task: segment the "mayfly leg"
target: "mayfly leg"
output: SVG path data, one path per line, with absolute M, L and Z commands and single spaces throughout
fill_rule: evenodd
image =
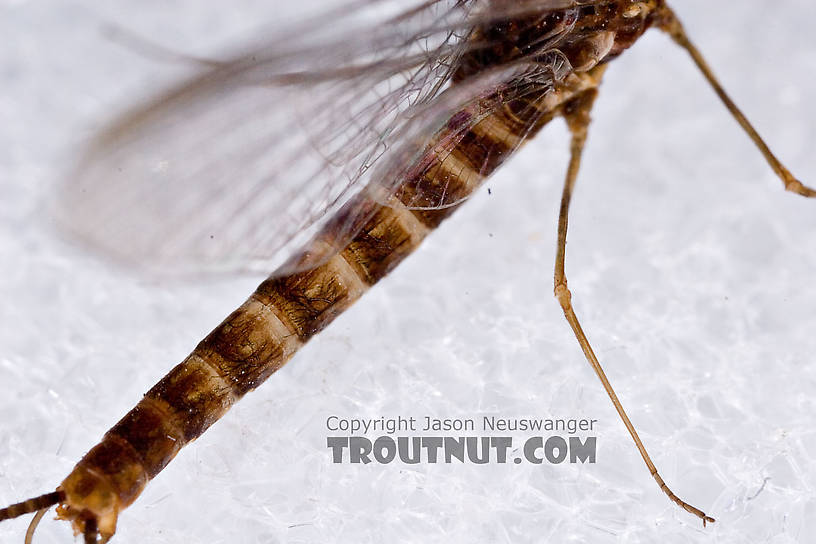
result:
M 615 408 L 635 443 L 649 471 L 661 489 L 674 502 L 688 512 L 702 519 L 704 525 L 715 520 L 704 512 L 684 501 L 675 495 L 662 479 L 608 379 L 587 338 L 573 309 L 565 271 L 565 256 L 569 206 L 578 172 L 590 122 L 590 111 L 598 93 L 597 85 L 564 105 L 563 114 L 572 136 L 571 143 L 571 155 L 563 189 L 559 215 L 557 249 L 554 278 L 554 293 L 562 308 L 565 316 L 575 335 L 588 361 L 602 383 Z M 598 85 L 603 71 L 603 66 L 593 70 Z
M 688 37 L 680 21 L 670 8 L 663 6 L 658 21 L 658 28 L 668 33 L 675 42 L 687 51 L 700 71 L 728 110 L 741 126 L 760 151 L 773 170 L 782 181 L 787 190 L 806 197 L 816 197 L 816 190 L 802 184 L 776 157 L 750 122 L 725 91 L 700 52 Z

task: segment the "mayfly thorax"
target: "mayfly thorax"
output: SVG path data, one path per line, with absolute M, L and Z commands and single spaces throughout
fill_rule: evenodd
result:
M 781 165 L 722 89 L 664 0 L 595 0 L 455 1 L 436 0 L 387 19 L 368 35 L 352 25 L 340 36 L 303 32 L 288 50 L 267 45 L 214 65 L 200 76 L 120 118 L 99 134 L 61 192 L 60 222 L 91 245 L 120 259 L 159 267 L 169 264 L 231 268 L 288 256 L 272 275 L 102 438 L 53 492 L 0 510 L 0 520 L 37 511 L 34 526 L 51 505 L 89 544 L 113 538 L 119 515 L 186 444 L 196 439 L 237 401 L 265 381 L 305 344 L 391 271 L 519 149 L 555 117 L 565 119 L 572 137 L 560 212 L 553 290 L 585 355 L 609 395 L 656 483 L 672 501 L 705 524 L 714 519 L 673 492 L 658 472 L 605 375 L 573 308 L 565 271 L 568 211 L 595 100 L 606 69 L 650 28 L 662 30 L 686 50 L 781 179 L 785 190 L 816 197 Z M 299 95 L 307 98 L 285 113 L 279 105 Z M 235 136 L 212 143 L 210 132 Z M 217 201 L 219 214 L 207 213 L 209 202 Z M 361 1 L 354 6 L 367 10 L 378 3 Z

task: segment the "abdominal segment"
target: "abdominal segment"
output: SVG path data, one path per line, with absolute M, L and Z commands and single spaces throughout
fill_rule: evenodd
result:
M 311 269 L 271 276 L 194 349 L 193 353 L 161 379 L 126 416 L 104 435 L 103 439 L 79 463 L 58 489 L 66 494 L 57 515 L 72 522 L 76 531 L 82 533 L 87 523 L 96 523 L 103 539 L 114 534 L 117 514 L 135 500 L 149 480 L 156 476 L 185 445 L 198 437 L 246 393 L 253 390 L 284 365 L 305 342 L 322 330 L 418 247 L 426 235 L 448 217 L 473 190 L 518 148 L 518 144 L 555 116 L 562 104 L 596 82 L 585 73 L 563 89 L 508 103 L 463 131 L 461 126 L 444 125 L 434 141 L 444 141 L 448 131 L 458 131 L 457 144 L 438 157 L 436 144 L 427 145 L 421 168 L 412 170 L 412 178 L 405 180 L 385 203 L 374 202 L 365 191 L 352 199 L 338 215 L 361 209 L 369 211 L 364 225 L 340 251 Z M 440 209 L 416 205 L 441 199 L 440 192 L 456 195 L 457 203 Z M 313 243 L 319 244 L 331 239 L 339 223 L 329 221 Z

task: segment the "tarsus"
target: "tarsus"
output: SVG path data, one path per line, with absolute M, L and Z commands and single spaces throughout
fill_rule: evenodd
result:
M 782 181 L 787 190 L 806 197 L 816 197 L 816 190 L 804 185 L 797 179 L 790 172 L 773 153 L 753 126 L 742 112 L 728 95 L 712 71 L 700 52 L 690 40 L 678 18 L 668 7 L 664 6 L 661 13 L 661 19 L 658 25 L 661 29 L 668 33 L 675 42 L 687 51 L 698 68 L 728 110 L 741 126 L 763 155 L 773 170 Z

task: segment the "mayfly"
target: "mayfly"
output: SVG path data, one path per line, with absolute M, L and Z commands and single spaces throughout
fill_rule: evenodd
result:
M 54 491 L 0 510 L 0 520 L 37 511 L 26 541 L 51 505 L 88 543 L 108 541 L 115 534 L 117 517 L 185 445 L 200 435 L 246 393 L 256 388 L 310 339 L 391 270 L 470 196 L 480 184 L 553 118 L 564 117 L 573 136 L 560 213 L 554 283 L 555 294 L 580 345 L 632 437 L 652 477 L 673 502 L 705 523 L 714 519 L 674 494 L 662 479 L 610 385 L 574 313 L 564 269 L 568 211 L 594 101 L 608 63 L 622 53 L 651 26 L 663 30 L 686 50 L 789 190 L 811 198 L 816 192 L 800 183 L 781 165 L 718 83 L 669 7 L 661 0 L 427 0 L 399 13 L 376 18 L 397 2 L 361 0 L 297 28 L 229 61 L 217 62 L 208 72 L 121 118 L 99 135 L 62 194 L 62 220 L 85 241 L 127 261 L 157 266 L 254 267 L 291 252 L 271 276 L 104 436 Z M 356 18 L 340 33 L 328 29 L 347 12 L 377 12 Z

